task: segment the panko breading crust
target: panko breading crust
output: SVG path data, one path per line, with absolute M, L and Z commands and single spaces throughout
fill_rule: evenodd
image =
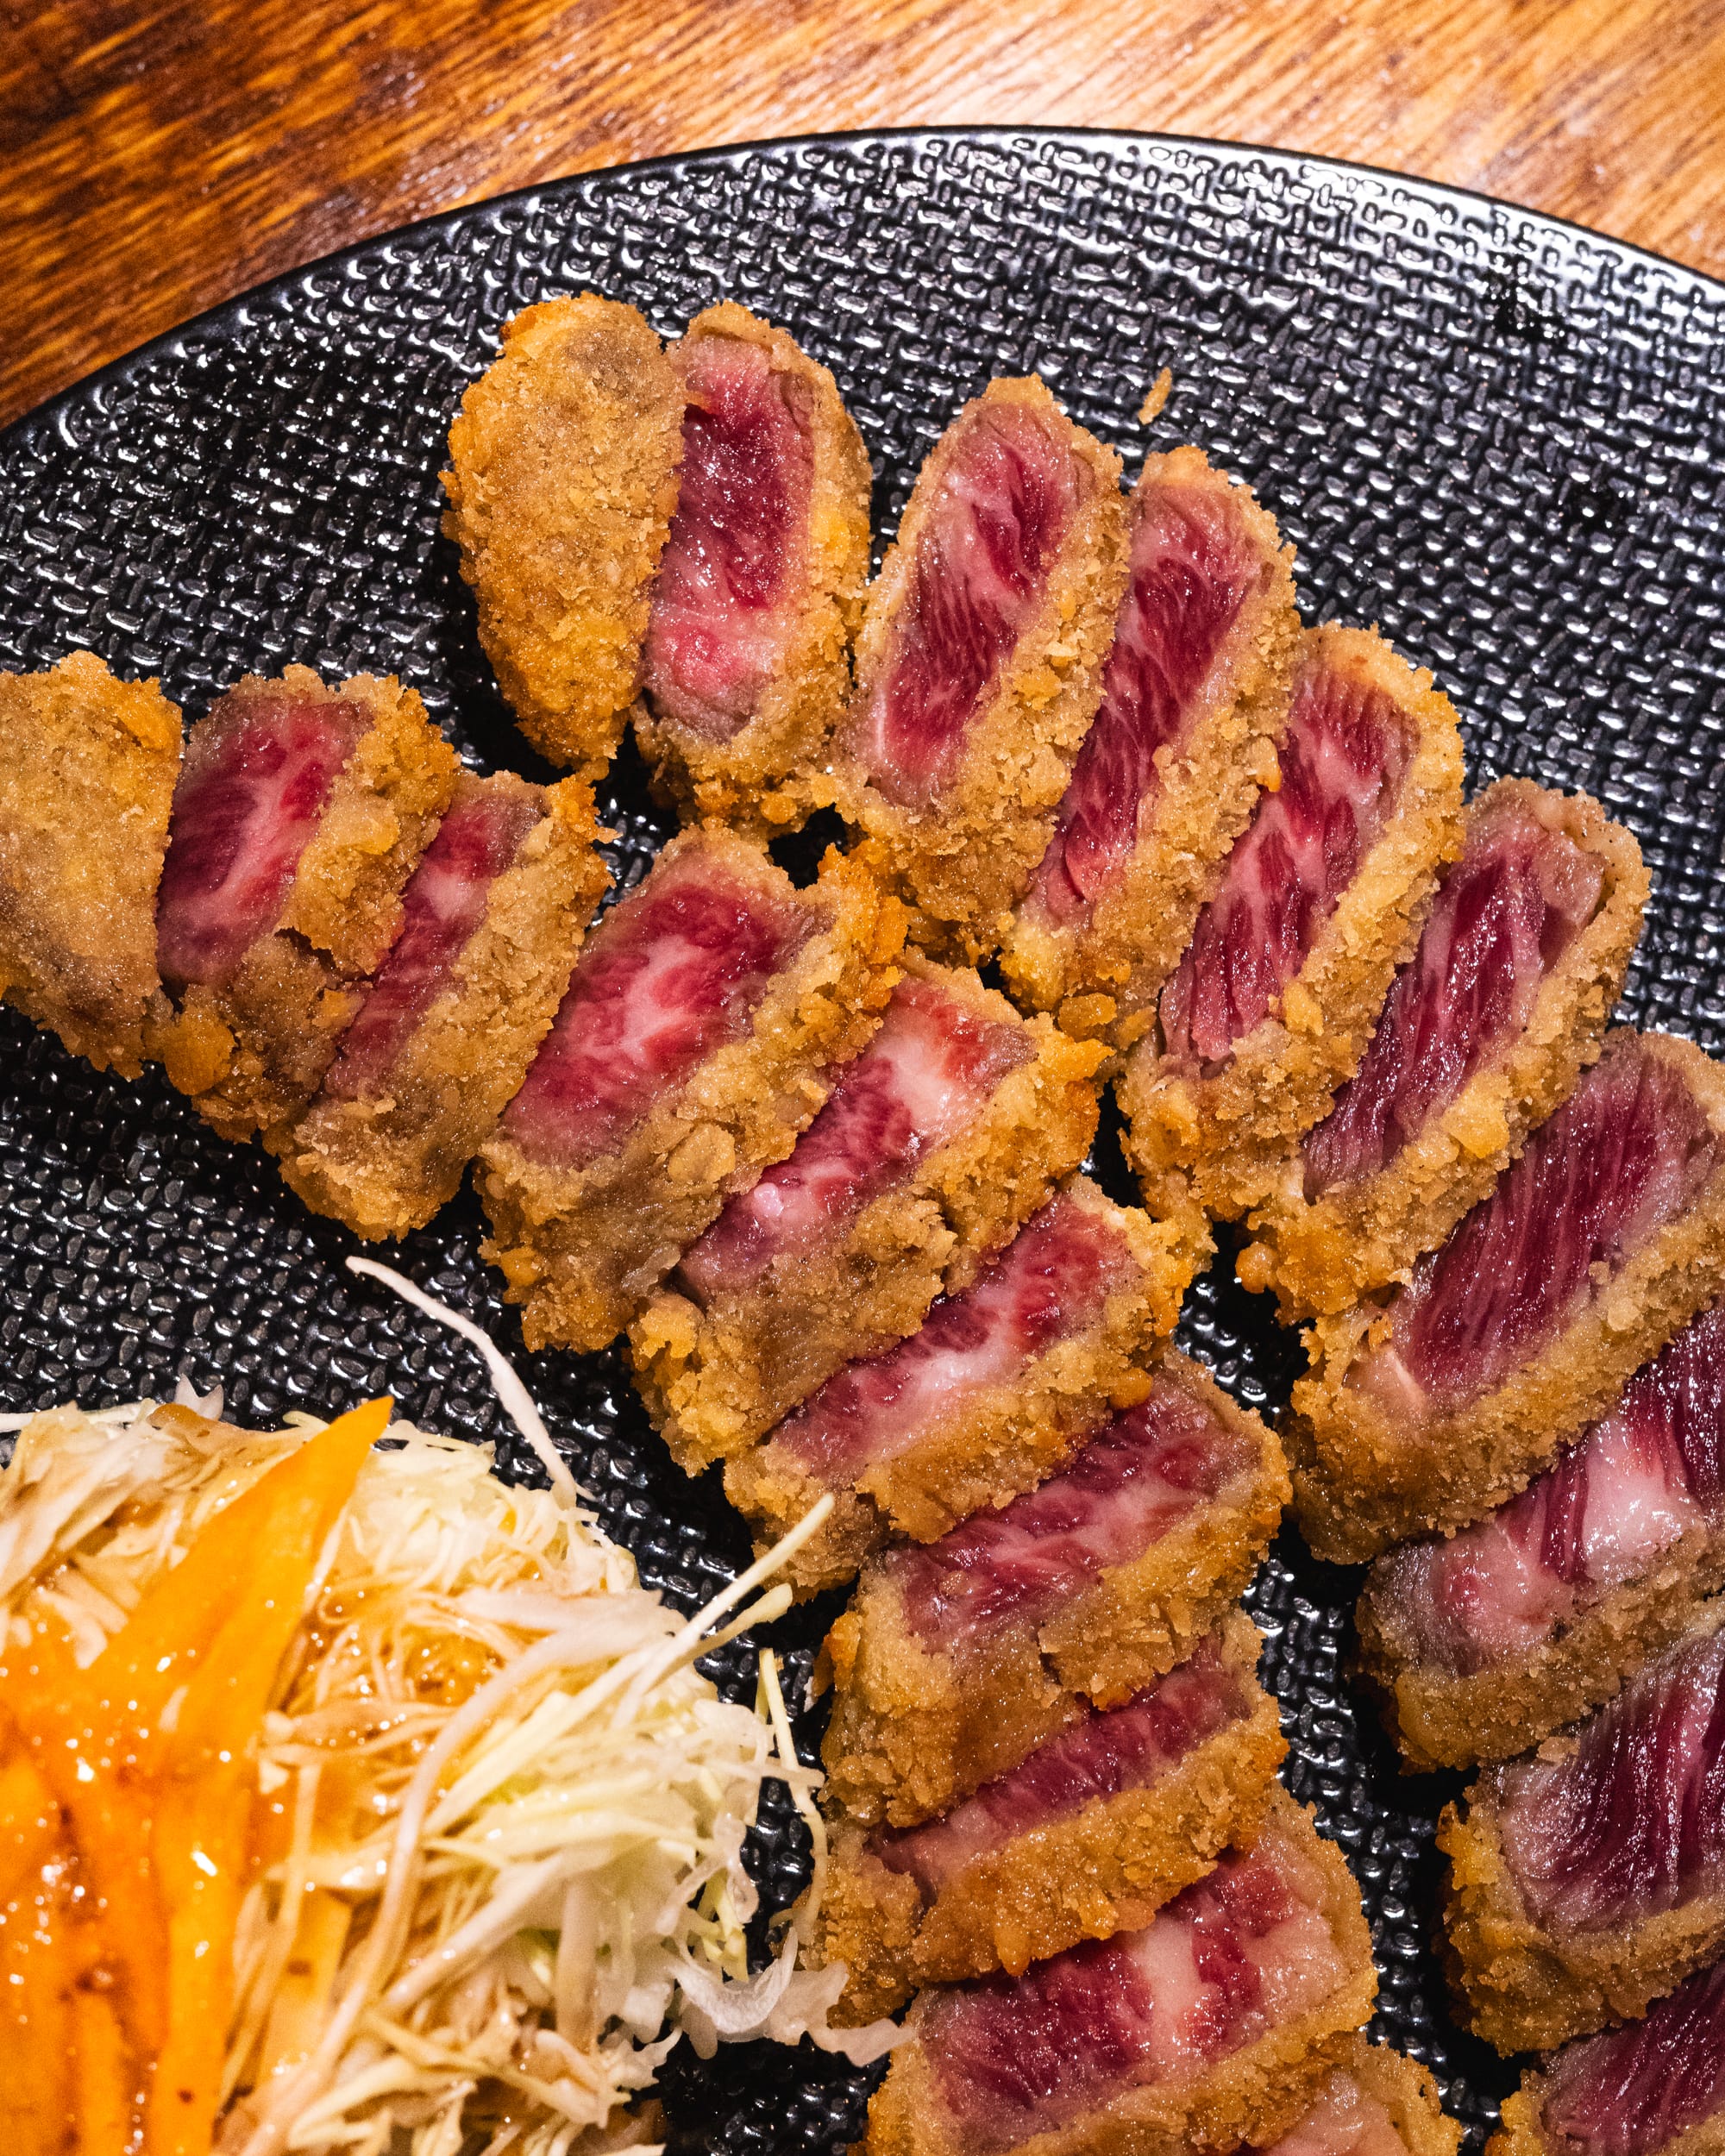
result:
M 1146 459 L 1137 493 L 1163 486 L 1207 486 L 1224 493 L 1273 568 L 1265 589 L 1248 599 L 1190 726 L 1183 753 L 1162 751 L 1159 791 L 1140 811 L 1133 850 L 1080 927 L 1057 927 L 1020 911 L 1000 956 L 1001 970 L 1013 993 L 1032 1009 L 1053 1012 L 1076 1037 L 1100 1037 L 1124 1054 L 1154 1025 L 1156 998 L 1185 950 L 1218 867 L 1248 823 L 1259 793 L 1276 775 L 1275 748 L 1287 718 L 1293 658 L 1300 631 L 1292 579 L 1293 548 L 1282 545 L 1275 522 L 1242 484 L 1215 470 L 1196 448 L 1183 447 Z
M 1049 409 L 1070 431 L 1070 454 L 1091 472 L 1091 499 L 1079 505 L 1049 577 L 1044 599 L 979 703 L 957 777 L 928 807 L 903 807 L 884 798 L 845 749 L 841 726 L 829 774 L 815 791 L 874 841 L 869 852 L 916 911 L 912 937 L 937 956 L 982 963 L 1010 933 L 1012 912 L 1043 855 L 1074 761 L 1101 697 L 1101 674 L 1126 577 L 1126 522 L 1117 456 L 1067 419 L 1043 383 L 1033 378 L 998 378 L 961 413 L 924 462 L 898 535 L 871 589 L 856 645 L 855 709 L 866 705 L 877 673 L 893 661 L 894 617 L 913 575 L 917 540 L 960 446 L 955 440 L 969 415 L 998 403 L 1018 402 Z
M 1585 795 L 1561 796 L 1513 778 L 1499 781 L 1471 804 L 1471 814 L 1509 798 L 1603 862 L 1606 879 L 1598 911 L 1541 986 L 1527 1027 L 1471 1078 L 1454 1100 L 1379 1174 L 1305 1200 L 1302 1156 L 1288 1156 L 1264 1206 L 1250 1217 L 1256 1239 L 1239 1253 L 1236 1269 L 1248 1288 L 1275 1290 L 1284 1321 L 1345 1309 L 1362 1295 L 1407 1277 L 1417 1257 L 1439 1244 L 1521 1149 L 1528 1133 L 1566 1100 L 1584 1069 L 1596 1059 L 1640 932 L 1649 881 L 1634 839 Z
M 1440 867 L 1459 853 L 1463 839 L 1461 742 L 1453 708 L 1425 670 L 1410 667 L 1376 633 L 1329 626 L 1305 632 L 1329 664 L 1346 667 L 1384 692 L 1413 721 L 1418 739 L 1394 811 L 1272 1014 L 1236 1044 L 1225 1066 L 1214 1075 L 1193 1075 L 1164 1062 L 1153 1031 L 1130 1056 L 1120 1084 L 1120 1100 L 1129 1125 L 1126 1150 L 1150 1200 L 1157 1191 L 1189 1180 L 1207 1211 L 1233 1219 L 1264 1197 L 1289 1149 L 1324 1115 L 1336 1091 L 1358 1069 L 1396 969 L 1413 953 Z M 1214 864 L 1207 897 L 1220 888 L 1226 857 Z
M 1320 1318 L 1304 1334 L 1311 1369 L 1294 1386 L 1284 1433 L 1295 1469 L 1296 1516 L 1313 1551 L 1328 1562 L 1364 1563 L 1394 1543 L 1466 1526 L 1521 1489 L 1553 1458 L 1565 1439 L 1603 1415 L 1628 1379 L 1695 1315 L 1725 1293 L 1725 1165 L 1721 1165 L 1689 1209 L 1662 1229 L 1548 1345 L 1494 1391 L 1417 1427 L 1393 1419 L 1346 1382 L 1357 1361 L 1388 1334 L 1393 1307 L 1366 1303 L 1339 1316 Z M 1647 1050 L 1680 1065 L 1713 1130 L 1725 1138 L 1725 1074 L 1691 1043 L 1658 1033 L 1641 1037 Z M 1607 1035 L 1604 1048 L 1630 1029 Z
M 1528 1657 L 1460 1677 L 1425 1664 L 1389 1582 L 1371 1573 L 1357 1609 L 1362 1675 L 1379 1701 L 1386 1726 L 1412 1769 L 1463 1767 L 1509 1758 L 1610 1701 L 1635 1671 L 1672 1643 L 1693 1620 L 1700 1602 L 1725 1587 L 1725 1537 L 1699 1527 L 1670 1545 L 1650 1572 L 1613 1590 L 1571 1619 Z
M 804 598 L 797 636 L 755 715 L 727 741 L 717 743 L 650 710 L 644 698 L 635 708 L 635 737 L 656 774 L 656 789 L 688 815 L 768 835 L 803 820 L 812 803 L 807 777 L 822 760 L 827 739 L 850 690 L 850 648 L 862 617 L 869 567 L 872 473 L 869 454 L 829 369 L 809 358 L 788 335 L 734 302 L 724 302 L 696 316 L 669 361 L 700 339 L 731 336 L 761 347 L 775 371 L 792 375 L 806 404 L 812 467 Z
M 1278 1441 L 1259 1418 L 1235 1404 L 1198 1364 L 1171 1348 L 1164 1353 L 1159 1371 L 1192 1390 L 1251 1448 L 1252 1464 L 1132 1562 L 1105 1570 L 1039 1627 L 1017 1626 L 993 1641 L 976 1660 L 926 1649 L 907 1625 L 899 1589 L 878 1565 L 866 1570 L 850 1608 L 831 1626 L 818 1668 L 837 1693 L 822 1753 L 831 1797 L 861 1825 L 911 1826 L 940 1814 L 1021 1760 L 1076 1714 L 1075 1700 L 1113 1708 L 1186 1657 L 1242 1594 L 1279 1526 L 1289 1485 Z
M 46 674 L 0 676 L 0 996 L 55 1033 L 72 1053 L 133 1079 L 141 1075 L 147 1012 L 160 987 L 156 961 L 155 899 L 166 847 L 170 807 L 181 750 L 181 714 L 160 693 L 158 681 L 120 682 L 92 653 L 78 650 Z
M 976 1858 L 925 1908 L 917 1881 L 891 1870 L 868 1849 L 866 1832 L 836 1809 L 819 1942 L 822 1959 L 845 1964 L 850 1974 L 838 2018 L 856 2026 L 894 2010 L 923 1984 L 958 1981 L 1002 1968 L 1012 1975 L 1085 1939 L 1140 1927 L 1168 1900 L 1207 1872 L 1225 1848 L 1256 1830 L 1286 1749 L 1276 1703 L 1252 1678 L 1263 1642 L 1251 1621 L 1236 1611 L 1225 1623 L 1221 1666 L 1247 1685 L 1252 1705 L 1246 1718 L 1216 1733 L 1151 1784 L 1090 1802 L 1074 1815 L 1006 1839 Z
M 1013 2156 L 1188 2156 L 1189 2151 L 1233 2151 L 1245 2142 L 1263 2147 L 1289 2129 L 1310 2107 L 1332 2071 L 1351 2057 L 1355 2034 L 1369 2018 L 1377 1990 L 1369 1934 L 1358 1890 L 1339 1849 L 1317 1834 L 1312 1814 L 1278 1787 L 1272 1791 L 1263 1831 L 1295 1836 L 1324 1878 L 1322 1915 L 1348 1968 L 1334 1991 L 1320 2004 L 1204 2069 L 1195 2079 L 1182 2075 L 1117 2099 L 1064 2128 L 1035 2135 L 1014 2146 Z M 950 2126 L 934 2067 L 915 2036 L 894 2053 L 888 2078 L 870 2103 L 864 2156 L 969 2156 L 965 2143 Z M 922 2013 L 913 2007 L 908 2026 L 917 2030 Z
M 595 848 L 599 834 L 591 787 L 574 777 L 546 789 L 544 816 L 487 893 L 484 918 L 456 963 L 451 981 L 417 1021 L 385 1095 L 349 1100 L 321 1094 L 302 1119 L 272 1139 L 285 1181 L 311 1210 L 342 1220 L 363 1238 L 399 1237 L 425 1225 L 455 1194 L 465 1169 L 515 1092 L 561 1000 L 588 924 L 609 879 Z
M 1080 1165 L 1096 1129 L 1098 1047 L 1069 1041 L 1044 1018 L 1028 1022 L 1034 1056 L 1000 1081 L 973 1127 L 918 1160 L 906 1180 L 862 1208 L 846 1236 L 794 1259 L 739 1294 L 716 1298 L 707 1309 L 668 1288 L 655 1295 L 630 1333 L 637 1383 L 651 1418 L 680 1463 L 692 1474 L 755 1443 L 837 1369 L 915 1332 L 937 1295 L 958 1292 L 1045 1200 L 1054 1182 Z M 978 981 L 910 955 L 905 970 L 938 982 L 988 1022 L 1024 1024 L 1003 998 Z
M 1612 1924 L 1591 1931 L 1554 1931 L 1540 1926 L 1527 1911 L 1506 1858 L 1488 1774 L 1441 1814 L 1437 1839 L 1451 1866 L 1444 1913 L 1446 1962 L 1471 2028 L 1502 2053 L 1550 2049 L 1619 2020 L 1632 2019 L 1692 1973 L 1718 1959 L 1725 1942 L 1725 1894 L 1702 1895 L 1632 1925 Z M 1717 1608 L 1694 1627 L 1698 1633 L 1720 1621 Z
M 690 847 L 710 849 L 741 882 L 781 885 L 786 901 L 825 910 L 830 918 L 768 987 L 746 1036 L 706 1056 L 686 1082 L 659 1100 L 616 1150 L 581 1169 L 536 1163 L 501 1129 L 482 1147 L 478 1182 L 492 1230 L 482 1253 L 505 1272 L 507 1300 L 524 1305 L 523 1331 L 530 1350 L 547 1345 L 598 1350 L 635 1319 L 646 1298 L 735 1190 L 748 1187 L 766 1166 L 786 1156 L 827 1096 L 837 1066 L 861 1050 L 876 1026 L 897 980 L 904 913 L 859 863 L 829 851 L 815 887 L 798 893 L 758 845 L 713 826 L 687 831 L 661 849 L 660 862 Z
M 462 574 L 476 594 L 480 641 L 524 735 L 550 761 L 595 779 L 614 755 L 638 686 L 651 584 L 676 505 L 685 407 L 681 384 L 658 338 L 636 309 L 586 293 L 529 306 L 505 325 L 501 355 L 467 391 L 450 431 L 444 532 L 460 545 Z
M 1429 2071 L 1414 2060 L 1357 2034 L 1339 2063 L 1339 2072 L 1386 2109 L 1409 2156 L 1457 2156 L 1464 2134 L 1459 2124 L 1443 2115 L 1436 2084 Z
M 260 1131 L 267 1141 L 314 1096 L 358 1004 L 357 984 L 377 967 L 400 931 L 402 891 L 449 803 L 459 765 L 454 751 L 430 721 L 419 696 L 394 679 L 361 675 L 343 681 L 334 693 L 364 709 L 368 724 L 333 786 L 324 814 L 303 852 L 275 931 L 255 943 L 224 987 L 195 985 L 147 1028 L 146 1049 L 221 1136 L 239 1143 Z M 332 693 L 310 669 L 290 665 L 278 680 L 248 677 L 230 693 L 286 701 Z
M 1487 2143 L 1484 2156 L 1572 2156 L 1579 2145 L 1565 2136 L 1560 2144 L 1547 2137 L 1542 2122 L 1546 2094 L 1546 2076 L 1534 2067 L 1524 2070 L 1519 2090 L 1503 2101 L 1501 2110 L 1502 2130 Z M 1725 2112 L 1720 2112 L 1659 2143 L 1656 2156 L 1725 2156 Z
M 1189 1208 L 1160 1219 L 1133 1208 L 1117 1208 L 1083 1177 L 1074 1177 L 1065 1187 L 1089 1207 L 1106 1208 L 1132 1247 L 1138 1276 L 1107 1296 L 1100 1320 L 1083 1332 L 1058 1340 L 1014 1378 L 969 1400 L 907 1451 L 875 1464 L 842 1491 L 825 1525 L 795 1552 L 781 1573 L 801 1597 L 848 1583 L 868 1556 L 894 1534 L 932 1541 L 973 1512 L 1001 1506 L 1057 1470 L 1109 1413 L 1137 1403 L 1149 1388 L 1146 1367 L 1177 1320 L 1182 1297 L 1213 1248 L 1201 1219 Z M 825 1484 L 771 1440 L 726 1462 L 725 1495 L 754 1527 L 758 1552 L 787 1533 L 825 1493 Z

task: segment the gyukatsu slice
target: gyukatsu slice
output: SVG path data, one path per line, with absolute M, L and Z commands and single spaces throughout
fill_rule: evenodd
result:
M 1461 849 L 1461 749 L 1449 701 L 1373 634 L 1327 626 L 1302 636 L 1276 787 L 1261 794 L 1249 824 L 1218 870 L 1183 955 L 1157 1002 L 1157 1023 L 1128 1058 L 1120 1096 L 1129 1121 L 1128 1153 L 1149 1197 L 1189 1178 L 1208 1210 L 1232 1218 L 1264 1196 L 1286 1151 L 1319 1119 L 1362 1056 L 1396 968 L 1412 953 L 1440 867 Z
M 731 302 L 699 314 L 669 354 L 685 396 L 680 492 L 651 594 L 635 734 L 659 784 L 687 813 L 771 830 L 801 820 L 810 803 L 803 780 L 819 763 L 851 686 L 848 649 L 860 619 L 869 571 L 872 473 L 867 452 L 828 370 L 805 354 L 790 336 Z
M 91 653 L 80 650 L 46 674 L 0 675 L 0 997 L 55 1033 L 72 1053 L 133 1078 L 142 1071 L 146 1018 L 159 987 L 154 916 L 181 746 L 180 715 L 154 681 L 121 682 Z
M 932 1545 L 888 1550 L 866 1566 L 850 1608 L 832 1626 L 821 1662 L 837 1692 L 823 1752 L 830 1797 L 861 1826 L 909 1827 L 942 1813 L 1020 1764 L 1050 1737 L 1082 1721 L 1092 1707 L 1116 1708 L 1189 1655 L 1244 1591 L 1276 1530 L 1289 1489 L 1276 1438 L 1258 1418 L 1233 1402 L 1197 1363 L 1167 1350 L 1142 1401 L 1105 1423 L 1064 1469 L 1000 1511 L 976 1514 Z
M 1519 2091 L 1502 2106 L 1503 2131 L 1489 2144 L 1485 2156 L 1718 2156 L 1725 2148 L 1725 1965 L 1717 1965 L 1697 1974 L 1625 2027 L 1574 2042 L 1524 2074 Z
M 1468 1791 L 1464 1809 L 1446 1807 L 1438 1834 L 1452 1870 L 1445 1921 L 1450 1952 L 1476 2030 L 1503 2052 L 1548 2048 L 1646 2009 L 1725 1946 L 1725 1604 L 1715 1601 L 1698 1612 L 1687 1632 L 1592 1717 L 1527 1758 L 1486 1770 Z
M 554 763 L 596 778 L 615 754 L 640 684 L 652 583 L 668 539 L 683 452 L 685 394 L 678 373 L 644 318 L 633 308 L 587 293 L 527 307 L 504 326 L 500 356 L 467 391 L 450 431 L 444 532 L 459 545 L 462 575 L 476 594 L 480 640 L 525 736 Z
M 403 922 L 402 892 L 451 799 L 459 765 L 416 694 L 391 680 L 359 676 L 331 689 L 307 667 L 290 666 L 279 680 L 246 677 L 191 729 L 177 782 L 156 911 L 157 964 L 172 1006 L 152 1020 L 146 1045 L 222 1136 L 236 1141 L 276 1131 L 315 1095 L 361 1000 L 361 987 L 392 945 Z
M 1356 2036 L 1320 2090 L 1310 2109 L 1270 2149 L 1238 2147 L 1232 2156 L 1458 2156 L 1463 2128 L 1442 2113 L 1432 2075 L 1411 2059 Z
M 363 1237 L 401 1236 L 425 1225 L 456 1192 L 465 1170 L 522 1081 L 567 987 L 580 943 L 608 879 L 595 849 L 597 832 L 591 787 L 574 778 L 543 789 L 508 773 L 485 779 L 461 773 L 449 808 L 403 894 L 403 929 L 369 983 L 317 1098 L 303 1117 L 274 1139 L 285 1181 L 311 1209 L 342 1220 Z
M 1126 1050 L 1154 1023 L 1156 997 L 1186 947 L 1216 866 L 1245 827 L 1261 788 L 1276 777 L 1276 743 L 1286 721 L 1298 623 L 1291 575 L 1292 553 L 1249 491 L 1189 447 L 1149 458 L 1130 499 L 1129 573 L 1104 671 L 1101 702 L 1080 750 L 1047 847 L 1019 906 L 1000 962 L 1013 991 L 1033 1008 L 1057 1012 L 1068 1030 Z
M 1307 1336 L 1313 1370 L 1294 1388 L 1289 1430 L 1300 1523 L 1316 1552 L 1335 1562 L 1361 1561 L 1410 1536 L 1449 1532 L 1482 1516 L 1539 1473 L 1567 1438 L 1604 1412 L 1632 1373 L 1725 1288 L 1725 1076 L 1690 1043 L 1619 1029 L 1565 1105 L 1532 1135 L 1520 1156 L 1389 1300 L 1319 1320 Z
M 837 1501 L 825 1526 L 795 1553 L 785 1574 L 802 1595 L 843 1584 L 891 1533 L 932 1541 L 974 1511 L 1002 1506 L 1058 1469 L 1113 1410 L 1141 1401 L 1151 1382 L 1145 1366 L 1175 1326 L 1182 1296 L 1210 1247 L 1201 1220 L 1190 1212 L 1159 1219 L 1113 1205 L 1092 1182 L 1076 1176 L 1041 1208 L 964 1292 L 937 1300 L 917 1332 L 878 1356 L 848 1365 L 812 1394 L 761 1444 L 726 1462 L 725 1493 L 753 1526 L 761 1548 L 778 1540 L 826 1493 Z
M 856 652 L 856 693 L 834 740 L 831 790 L 841 811 L 874 840 L 876 857 L 918 913 L 916 937 L 936 953 L 979 962 L 996 951 L 1045 846 L 1078 749 L 1101 698 L 1102 668 L 1126 574 L 1126 513 L 1119 491 L 1120 460 L 1069 420 L 1038 379 L 997 379 L 963 410 L 929 454 L 869 601 Z
M 841 2016 L 860 2024 L 899 2008 L 916 1988 L 1005 1971 L 1013 1975 L 1082 1940 L 1143 1926 L 1165 1902 L 1203 1875 L 1230 1843 L 1257 1828 L 1285 1750 L 1276 1706 L 1254 1677 L 1262 1641 L 1250 1620 L 1237 1611 L 1186 1660 L 1112 1709 L 1088 1708 L 1020 1763 L 942 1815 L 911 1829 L 862 1829 L 838 1811 L 830 1821 L 830 1858 L 820 1914 L 819 1952 L 849 1971 Z
M 1530 1131 L 1560 1106 L 1598 1050 L 1638 937 L 1648 880 L 1634 839 L 1585 796 L 1564 797 L 1519 780 L 1501 780 L 1469 805 L 1465 851 L 1444 874 L 1414 955 L 1397 975 L 1364 1060 L 1325 1118 L 1281 1167 L 1265 1204 L 1251 1217 L 1258 1239 L 1239 1254 L 1238 1271 L 1251 1289 L 1274 1288 L 1285 1318 L 1338 1310 L 1406 1275 L 1488 1190 Z
M 484 1253 L 502 1269 L 530 1345 L 599 1349 L 626 1326 L 679 1257 L 718 1215 L 728 1197 L 787 1154 L 827 1098 L 837 1067 L 858 1052 L 876 1027 L 894 983 L 904 916 L 858 865 L 829 852 L 815 886 L 799 891 L 756 844 L 715 827 L 686 832 L 663 848 L 645 881 L 606 914 L 585 943 L 551 1028 L 482 1155 L 478 1182 L 492 1231 Z
M 656 1425 L 691 1472 L 754 1443 L 840 1368 L 914 1332 L 938 1294 L 958 1292 L 1083 1157 L 1096 1128 L 1098 1047 L 1066 1039 L 1045 1017 L 1027 1022 L 971 972 L 946 970 L 912 956 L 878 1031 L 861 1054 L 839 1072 L 827 1101 L 788 1156 L 736 1196 L 683 1259 L 630 1332 L 637 1381 Z
M 922 1993 L 908 2020 L 911 2031 L 869 2108 L 867 2156 L 1160 2156 L 1271 2142 L 1310 2109 L 1371 2011 L 1377 1984 L 1359 1895 L 1339 1850 L 1318 1836 L 1308 1814 L 1277 1789 L 1262 1830 L 1138 1929 L 1076 1946 L 1014 1977 L 1001 1975 Z
M 1610 1410 L 1519 1496 L 1448 1541 L 1404 1545 L 1376 1561 L 1358 1605 L 1363 1661 L 1403 1752 L 1415 1767 L 1459 1766 L 1512 1756 L 1610 1698 L 1635 1668 L 1676 1637 L 1703 1598 L 1725 1585 L 1725 1305 L 1716 1304 L 1687 1325 L 1627 1386 Z

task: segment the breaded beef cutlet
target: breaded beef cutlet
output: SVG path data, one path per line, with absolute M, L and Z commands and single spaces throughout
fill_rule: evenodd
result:
M 181 716 L 154 681 L 117 681 L 93 654 L 76 651 L 49 672 L 30 675 L 0 674 L 0 994 L 95 1066 L 135 1078 L 142 1069 L 146 1016 L 160 987 L 156 961 L 155 905 L 181 749 Z
M 460 546 L 462 573 L 476 595 L 480 641 L 526 738 L 554 763 L 596 778 L 614 755 L 639 687 L 651 589 L 676 506 L 684 429 L 685 388 L 657 337 L 636 309 L 586 293 L 529 306 L 505 325 L 501 355 L 467 391 L 450 431 L 444 531 Z

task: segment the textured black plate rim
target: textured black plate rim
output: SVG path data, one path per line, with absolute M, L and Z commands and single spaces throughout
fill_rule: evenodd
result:
M 1434 204 L 1467 204 L 1573 245 L 1579 241 L 1691 284 L 1698 295 L 1725 302 L 1725 280 L 1586 225 L 1476 190 L 1366 163 L 1222 138 L 1101 128 L 1057 128 L 1000 123 L 809 132 L 792 136 L 758 138 L 566 173 L 494 196 L 486 196 L 378 233 L 264 279 L 147 341 L 69 385 L 0 429 L 0 449 L 28 433 L 54 426 L 75 407 L 96 404 L 142 368 L 178 354 L 193 342 L 220 343 L 242 332 L 253 317 L 309 279 L 339 273 L 380 246 L 447 232 L 474 216 L 524 207 L 582 185 L 742 163 L 751 159 L 834 147 L 856 149 L 934 142 L 1066 145 L 1126 152 L 1139 147 L 1214 156 L 1225 163 L 1258 162 L 1282 169 L 1328 174 L 1350 185 L 1364 180 L 1395 187 Z

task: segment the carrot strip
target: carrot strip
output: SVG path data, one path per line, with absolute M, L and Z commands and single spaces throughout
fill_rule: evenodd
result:
M 110 2156 L 127 2147 L 132 2138 L 135 2077 L 118 2018 L 110 1998 L 84 1984 L 72 1994 L 72 2013 L 75 2053 L 76 2149 L 78 2156 Z

